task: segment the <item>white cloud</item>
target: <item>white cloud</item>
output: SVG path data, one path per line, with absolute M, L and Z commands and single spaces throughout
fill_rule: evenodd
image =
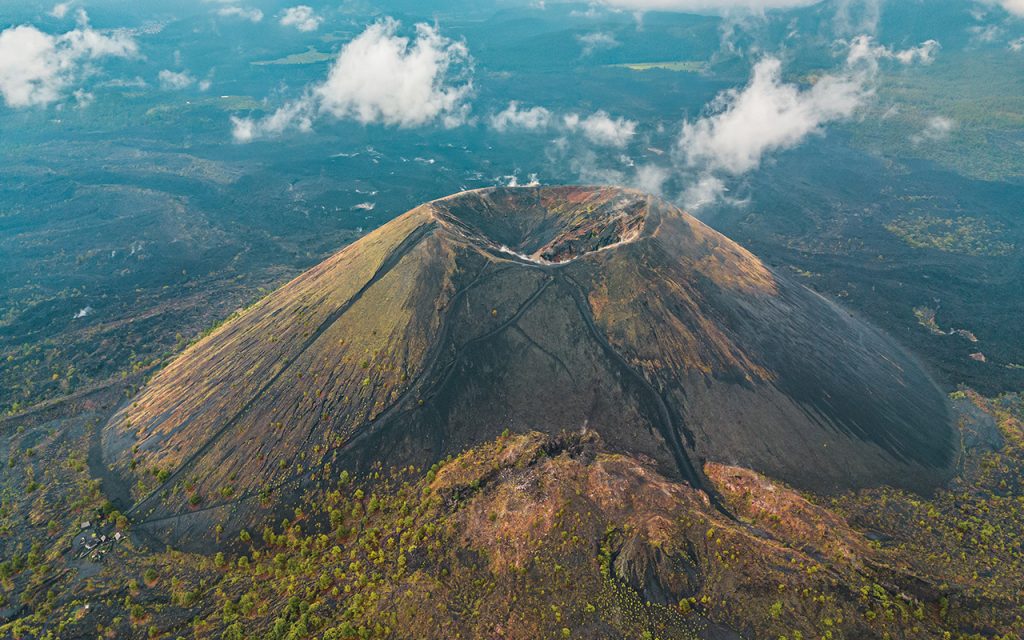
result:
M 248 8 L 237 6 L 221 7 L 217 12 L 218 15 L 224 17 L 235 17 L 255 23 L 262 21 L 264 16 L 263 12 L 259 9 L 255 8 Z
M 839 35 L 847 36 L 866 33 L 874 34 L 877 30 L 881 15 L 881 5 L 884 0 L 836 0 L 836 11 L 833 23 Z
M 505 133 L 516 131 L 541 131 L 555 136 L 545 148 L 546 159 L 551 164 L 566 168 L 581 182 L 595 184 L 631 184 L 650 192 L 658 192 L 667 178 L 668 170 L 651 166 L 637 167 L 635 161 L 624 151 L 636 135 L 637 122 L 620 117 L 614 118 L 601 110 L 585 116 L 578 113 L 555 113 L 543 107 L 522 108 L 519 103 L 512 101 L 505 110 L 489 116 L 490 127 L 495 131 Z
M 695 208 L 712 201 L 725 192 L 724 176 L 738 176 L 758 168 L 766 154 L 794 148 L 811 135 L 820 134 L 827 123 L 850 118 L 873 94 L 873 85 L 881 60 L 892 60 L 902 64 L 931 62 L 939 44 L 931 40 L 911 49 L 896 51 L 876 44 L 868 36 L 860 36 L 850 43 L 845 65 L 840 71 L 822 76 L 808 89 L 782 81 L 782 64 L 777 58 L 767 57 L 756 63 L 748 86 L 723 92 L 710 105 L 710 114 L 693 122 L 685 121 L 676 148 L 684 169 L 691 176 L 691 184 L 684 197 L 688 206 Z
M 19 26 L 0 32 L 0 91 L 9 107 L 22 107 L 47 104 L 59 100 L 61 91 L 71 80 L 62 74 L 63 60 L 58 51 L 55 38 L 30 26 Z
M 260 130 L 263 121 L 259 121 L 249 118 L 242 118 L 235 116 L 231 116 L 232 130 L 232 136 L 235 142 L 243 144 L 248 143 L 259 137 L 269 135 L 268 133 Z
M 586 138 L 594 144 L 621 148 L 626 146 L 635 135 L 637 122 L 620 117 L 612 119 L 604 110 L 600 110 L 584 118 L 573 112 L 563 117 L 564 126 L 572 131 L 580 130 Z
M 892 58 L 903 64 L 909 64 L 918 63 L 926 65 L 931 64 L 934 60 L 941 45 L 935 40 L 929 40 L 916 47 L 892 52 Z
M 1020 17 L 1024 17 L 1024 0 L 982 0 L 987 4 L 997 4 L 1011 14 Z
M 519 129 L 534 130 L 548 127 L 552 120 L 552 114 L 547 108 L 537 106 L 526 109 L 520 109 L 518 101 L 510 101 L 508 107 L 504 110 L 491 116 L 490 123 L 495 130 L 503 132 L 513 129 Z
M 190 75 L 187 71 L 177 72 L 165 69 L 158 73 L 158 78 L 161 89 L 171 91 L 183 90 L 195 83 L 195 78 Z
M 71 7 L 72 3 L 71 1 L 57 3 L 48 14 L 51 16 L 58 19 L 63 19 L 68 13 Z
M 596 153 L 593 149 L 584 148 L 576 151 L 567 159 L 571 171 L 577 175 L 580 182 L 586 184 L 622 185 L 626 180 L 625 173 L 602 162 L 604 158 Z
M 974 26 L 967 28 L 968 32 L 972 34 L 972 38 L 983 43 L 992 43 L 999 39 L 1003 36 L 1004 31 L 999 25 L 992 25 L 982 26 Z
M 818 132 L 821 125 L 832 120 L 849 117 L 865 98 L 865 88 L 858 79 L 841 76 L 824 76 L 808 90 L 781 81 L 781 62 L 775 58 L 765 58 L 755 66 L 750 83 L 741 90 L 731 90 L 716 98 L 714 114 L 696 121 L 684 123 L 679 145 L 689 166 L 702 166 L 712 170 L 738 175 L 758 168 L 764 153 L 794 147 L 810 134 Z
M 73 96 L 75 100 L 77 108 L 84 109 L 91 105 L 95 101 L 95 96 L 94 94 L 83 89 L 79 89 L 73 92 Z
M 17 108 L 48 105 L 61 100 L 69 88 L 90 72 L 87 62 L 106 57 L 129 57 L 138 53 L 137 43 L 124 31 L 102 33 L 91 28 L 85 11 L 79 11 L 77 28 L 60 35 L 49 35 L 30 25 L 15 26 L 0 32 L 0 93 L 8 107 Z
M 313 111 L 314 101 L 310 98 L 293 101 L 276 110 L 273 114 L 259 120 L 248 118 L 231 117 L 231 121 L 233 125 L 233 137 L 236 142 L 247 143 L 257 138 L 274 137 L 280 135 L 288 130 L 293 129 L 303 132 L 311 131 L 315 115 Z
M 867 36 L 858 36 L 849 45 L 850 49 L 847 58 L 848 64 L 866 63 L 873 68 L 877 67 L 878 61 L 885 59 L 894 60 L 900 63 L 909 65 L 915 63 L 932 64 L 941 45 L 935 40 L 928 40 L 915 47 L 902 50 L 895 50 L 875 43 L 873 39 Z
M 310 130 L 315 119 L 323 115 L 355 120 L 364 124 L 380 123 L 386 125 L 404 127 L 420 126 L 439 121 L 447 127 L 459 126 L 467 119 L 472 84 L 469 78 L 471 60 L 465 44 L 445 38 L 431 25 L 417 24 L 413 39 L 397 35 L 399 23 L 391 18 L 372 25 L 344 47 L 331 67 L 324 82 L 308 88 L 302 98 L 285 105 L 266 118 L 256 121 L 246 118 L 232 118 L 235 140 L 244 142 L 260 137 L 277 135 L 289 129 Z
M 416 36 L 414 40 L 396 35 L 399 22 L 389 19 L 373 25 L 344 47 L 329 73 L 326 81 L 315 90 L 322 110 L 338 118 L 350 117 L 364 123 L 381 122 L 388 125 L 419 126 L 441 117 L 447 125 L 459 124 L 465 113 L 465 102 L 471 90 L 471 83 L 447 84 L 449 74 L 457 65 L 469 63 L 469 54 L 465 44 L 444 38 L 434 27 L 423 23 L 416 25 Z
M 1024 51 L 1024 36 L 1008 43 L 1008 47 L 1011 51 L 1018 52 Z
M 495 182 L 500 186 L 513 187 L 532 187 L 539 186 L 540 182 L 537 173 L 529 173 L 527 177 L 527 182 L 520 184 L 518 172 L 510 175 L 499 176 Z
M 587 34 L 581 35 L 576 38 L 583 48 L 582 55 L 585 57 L 600 49 L 610 49 L 621 45 L 616 39 L 613 34 L 606 32 L 593 32 Z
M 686 207 L 693 211 L 714 203 L 723 197 L 728 190 L 724 181 L 720 178 L 711 174 L 704 174 L 687 188 L 682 195 L 682 199 Z
M 589 2 L 586 11 L 582 11 L 577 9 L 571 10 L 569 16 L 574 17 L 593 19 L 600 17 L 604 12 L 597 6 L 595 2 Z
M 284 26 L 291 26 L 303 32 L 308 32 L 317 30 L 322 22 L 322 17 L 316 15 L 315 11 L 310 6 L 304 5 L 301 5 L 285 9 L 279 23 Z
M 601 0 L 602 4 L 618 9 L 635 12 L 656 11 L 717 14 L 735 12 L 761 12 L 776 9 L 789 9 L 810 6 L 818 3 L 822 0 Z
M 913 135 L 910 139 L 913 144 L 918 145 L 927 142 L 939 142 L 949 138 L 950 134 L 956 127 L 956 122 L 949 118 L 941 116 L 936 116 L 929 119 L 924 128 L 920 133 Z
M 147 82 L 140 76 L 135 76 L 137 77 L 129 79 L 123 78 L 117 78 L 98 83 L 97 86 L 117 88 L 145 88 L 149 86 Z
M 519 102 L 512 100 L 504 110 L 493 115 L 489 119 L 491 127 L 500 133 L 515 130 L 533 130 L 555 128 L 563 132 L 580 133 L 594 145 L 623 148 L 631 141 L 636 132 L 637 122 L 621 117 L 613 118 L 603 110 L 599 110 L 588 116 L 584 117 L 577 113 L 567 113 L 560 117 L 543 107 L 520 108 Z M 568 139 L 562 136 L 561 142 L 568 145 Z
M 663 187 L 670 176 L 670 171 L 664 167 L 652 164 L 648 164 L 637 167 L 631 186 L 641 191 L 655 195 L 661 196 Z

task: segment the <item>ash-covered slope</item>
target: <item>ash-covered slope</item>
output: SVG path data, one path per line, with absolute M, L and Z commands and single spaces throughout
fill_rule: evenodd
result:
M 819 295 L 769 269 L 744 249 L 667 203 L 631 191 L 609 188 L 553 187 L 480 190 L 459 194 L 415 208 L 305 273 L 186 351 L 113 418 L 103 431 L 104 459 L 131 494 L 130 515 L 162 539 L 186 543 L 220 522 L 229 531 L 252 523 L 269 509 L 289 504 L 296 493 L 347 470 L 367 471 L 374 465 L 427 465 L 504 431 L 595 429 L 611 449 L 650 456 L 667 475 L 703 487 L 706 460 L 747 467 L 818 492 L 882 483 L 927 490 L 951 475 L 957 447 L 945 398 L 917 362 L 890 338 Z

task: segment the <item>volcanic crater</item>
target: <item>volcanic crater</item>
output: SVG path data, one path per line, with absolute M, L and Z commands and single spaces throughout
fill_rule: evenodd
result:
M 475 244 L 540 264 L 554 265 L 567 263 L 588 253 L 617 246 L 637 239 L 643 231 L 650 209 L 644 199 L 636 198 L 629 201 L 587 202 L 586 192 L 559 204 L 538 191 L 535 198 L 514 197 L 507 201 L 473 198 L 460 194 L 436 202 L 438 220 L 460 230 Z
M 368 472 L 379 466 L 430 465 L 448 455 L 511 432 L 596 430 L 608 448 L 652 460 L 666 476 L 711 491 L 703 470 L 708 461 L 750 468 L 809 490 L 834 491 L 886 484 L 927 492 L 952 476 L 958 451 L 946 398 L 915 358 L 884 333 L 764 263 L 738 245 L 667 202 L 634 191 L 607 187 L 490 188 L 458 194 L 416 207 L 309 270 L 186 350 L 116 414 L 102 430 L 102 451 L 123 510 L 158 540 L 186 546 L 204 538 L 212 523 L 234 532 L 294 503 L 300 493 L 332 482 L 341 471 Z

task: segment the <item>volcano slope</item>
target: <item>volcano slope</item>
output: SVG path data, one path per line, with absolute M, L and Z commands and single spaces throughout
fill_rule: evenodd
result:
M 763 265 L 755 256 L 675 207 L 637 192 L 613 188 L 533 187 L 469 191 L 416 207 L 305 273 L 192 346 L 157 376 L 103 427 L 102 446 L 109 487 L 122 487 L 117 506 L 156 539 L 184 546 L 201 545 L 214 525 L 230 532 L 254 525 L 275 509 L 288 508 L 301 493 L 346 471 L 371 472 L 376 464 L 427 466 L 505 431 L 557 433 L 586 427 L 599 434 L 608 449 L 648 458 L 667 477 L 713 492 L 702 470 L 709 461 L 753 469 L 800 488 L 831 491 L 886 484 L 925 492 L 952 475 L 958 449 L 946 399 L 919 364 L 890 338 L 828 300 Z

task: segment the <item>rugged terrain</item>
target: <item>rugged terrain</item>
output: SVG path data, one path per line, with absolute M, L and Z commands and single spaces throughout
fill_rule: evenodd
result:
M 966 389 L 943 395 L 913 358 L 882 332 L 760 262 L 755 256 L 673 207 L 627 190 L 565 188 L 473 191 L 423 205 L 363 239 L 211 331 L 148 382 L 144 371 L 1 420 L 0 635 L 20 638 L 511 638 L 584 638 L 701 640 L 838 638 L 1019 638 L 1023 632 L 1024 403 L 1016 394 L 986 399 Z
M 647 457 L 664 476 L 705 491 L 723 512 L 728 512 L 704 468 L 710 462 L 743 466 L 807 489 L 834 491 L 886 484 L 928 491 L 952 477 L 958 449 L 946 399 L 915 359 L 883 333 L 780 273 L 767 269 L 756 257 L 673 206 L 638 193 L 612 188 L 557 187 L 478 190 L 427 203 L 397 218 L 281 288 L 194 345 L 159 374 L 103 428 L 101 473 L 114 504 L 156 540 L 203 547 L 202 533 L 217 525 L 231 535 L 293 505 L 302 492 L 330 485 L 342 470 L 363 474 L 375 464 L 427 466 L 497 436 L 501 431 L 555 433 L 585 427 L 597 433 L 610 451 Z
M 1024 402 L 1015 394 L 987 400 L 968 391 L 953 394 L 958 436 L 966 443 L 958 479 L 929 498 L 892 488 L 869 489 L 827 497 L 799 491 L 748 469 L 709 462 L 703 471 L 733 515 L 712 506 L 706 494 L 658 473 L 655 461 L 612 451 L 596 432 L 505 434 L 428 468 L 375 469 L 362 476 L 340 473 L 332 486 L 304 497 L 286 519 L 231 537 L 215 526 L 204 534 L 209 546 L 202 554 L 149 547 L 103 497 L 82 453 L 89 440 L 89 419 L 33 424 L 4 439 L 2 535 L 3 637 L 26 638 L 483 638 L 561 638 L 668 639 L 801 638 L 1016 639 L 1023 633 L 1024 554 L 1020 535 L 1024 522 Z M 78 542 L 83 532 L 127 537 L 86 550 Z M 232 550 L 213 553 L 216 543 Z

